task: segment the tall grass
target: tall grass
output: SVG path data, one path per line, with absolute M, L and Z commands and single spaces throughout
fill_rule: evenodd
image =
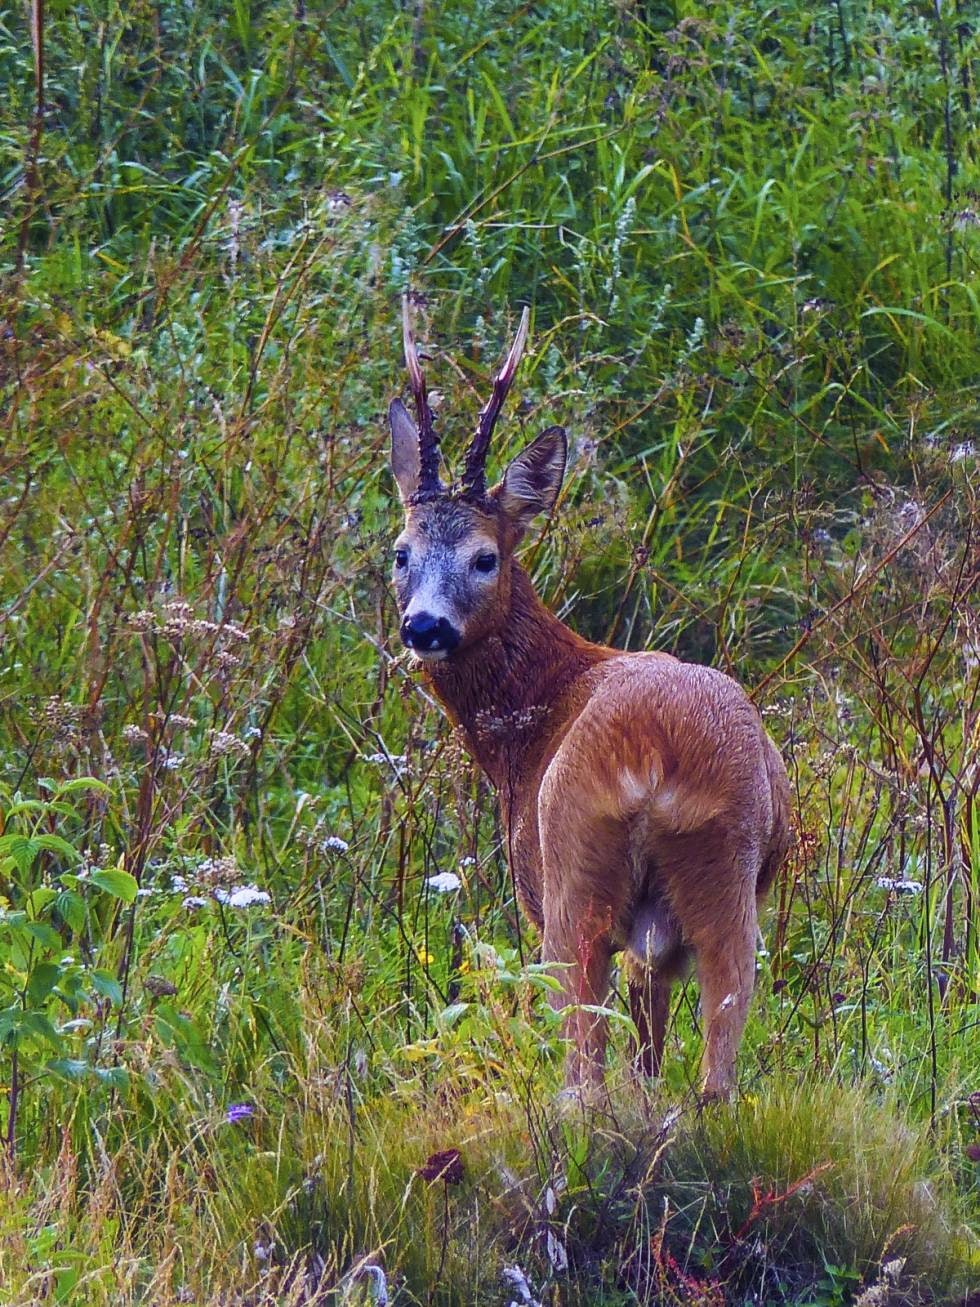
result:
M 522 1301 L 627 1303 L 956 1301 L 978 1277 L 975 1216 L 978 1107 L 980 625 L 978 621 L 976 27 L 966 12 L 893 4 L 812 6 L 380 5 L 124 6 L 93 4 L 0 13 L 0 170 L 10 218 L 2 234 L 0 521 L 0 1125 L 5 1143 L 0 1278 L 6 1302 L 380 1301 Z M 585 635 L 718 664 L 750 687 L 792 770 L 798 845 L 773 897 L 735 1108 L 700 1117 L 692 1104 L 701 1044 L 694 985 L 678 997 L 662 1088 L 648 1101 L 620 1082 L 607 1114 L 583 1122 L 554 1106 L 561 1055 L 529 931 L 518 920 L 490 795 L 398 648 L 386 577 L 394 515 L 381 414 L 401 382 L 396 303 L 411 286 L 449 452 L 470 424 L 519 304 L 533 305 L 533 343 L 496 454 L 500 462 L 547 421 L 569 426 L 574 454 L 559 513 L 524 558 L 553 607 Z M 424 1177 L 429 1157 L 459 1150 L 460 1183 Z M 462 890 L 441 896 L 427 880 L 457 870 Z M 611 1070 L 625 1080 L 622 1037 Z

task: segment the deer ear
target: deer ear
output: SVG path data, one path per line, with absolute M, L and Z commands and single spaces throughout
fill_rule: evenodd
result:
M 407 505 L 408 501 L 418 488 L 420 473 L 419 435 L 416 426 L 402 402 L 397 399 L 390 404 L 388 413 L 391 435 L 391 466 L 403 505 Z
M 510 463 L 502 480 L 492 494 L 503 512 L 519 530 L 524 531 L 539 513 L 550 511 L 554 505 L 564 476 L 567 453 L 566 434 L 564 428 L 556 426 L 546 429 L 520 454 Z

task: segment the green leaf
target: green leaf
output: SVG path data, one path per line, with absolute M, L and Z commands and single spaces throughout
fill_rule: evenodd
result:
M 23 930 L 50 951 L 60 951 L 65 945 L 59 933 L 45 922 L 26 922 Z
M 50 1059 L 46 1064 L 46 1069 L 62 1079 L 77 1082 L 83 1079 L 91 1069 L 85 1060 L 62 1058 L 60 1059 Z
M 94 1074 L 99 1081 L 114 1088 L 125 1089 L 129 1082 L 129 1074 L 125 1067 L 117 1066 L 106 1068 L 93 1068 Z
M 10 833 L 0 837 L 0 858 L 10 857 L 21 874 L 25 874 L 31 867 L 39 849 L 39 845 L 29 838 L 18 833 Z
M 48 961 L 42 961 L 33 968 L 28 984 L 27 993 L 34 1003 L 41 1003 L 50 993 L 62 976 L 62 968 L 60 964 Z
M 71 794 L 81 791 L 94 791 L 107 795 L 111 795 L 111 789 L 106 783 L 92 776 L 82 776 L 59 784 L 55 789 L 56 796 Z
M 118 868 L 93 870 L 88 880 L 105 892 L 127 903 L 133 903 L 137 897 L 138 883 L 130 873 Z
M 57 891 L 47 886 L 41 886 L 30 894 L 27 898 L 27 903 L 33 916 L 37 918 L 44 910 L 57 896 Z
M 54 910 L 74 932 L 80 931 L 84 926 L 86 915 L 85 903 L 81 896 L 70 889 L 66 889 L 57 896 L 54 905 Z
M 8 1007 L 0 1012 L 0 1044 L 4 1043 L 12 1033 L 20 1027 L 22 1012 L 18 1005 Z
M 47 1042 L 57 1051 L 61 1049 L 63 1041 L 48 1018 L 37 1012 L 26 1012 L 21 1022 L 21 1027 Z
M 448 1006 L 442 1011 L 439 1017 L 439 1022 L 444 1028 L 449 1029 L 454 1025 L 465 1012 L 469 1010 L 471 1003 L 463 1001 L 455 1003 Z
M 157 1030 L 164 1042 L 175 1049 L 190 1064 L 205 1072 L 214 1073 L 218 1068 L 211 1050 L 203 1038 L 194 1021 L 169 1004 L 162 1004 L 156 1009 L 155 1022 Z
M 123 1003 L 123 990 L 118 980 L 107 971 L 100 969 L 96 969 L 89 973 L 92 985 L 97 993 L 109 999 L 112 1004 L 119 1006 Z
M 34 837 L 34 844 L 43 849 L 59 853 L 70 861 L 76 862 L 80 860 L 81 856 L 75 848 L 67 841 L 61 837 L 51 834 L 42 834 Z

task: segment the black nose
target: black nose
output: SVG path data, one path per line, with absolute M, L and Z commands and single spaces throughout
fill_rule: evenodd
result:
M 416 651 L 423 652 L 444 651 L 448 653 L 455 649 L 459 642 L 459 634 L 449 621 L 443 617 L 437 618 L 424 612 L 405 617 L 402 623 L 401 633 L 404 643 Z

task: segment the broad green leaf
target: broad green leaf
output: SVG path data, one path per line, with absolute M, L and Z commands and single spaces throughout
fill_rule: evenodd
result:
M 42 886 L 33 891 L 27 898 L 28 907 L 35 918 L 39 916 L 44 910 L 57 896 L 57 891 L 47 886 Z
M 126 1068 L 120 1066 L 104 1068 L 93 1068 L 94 1074 L 99 1081 L 112 1087 L 123 1089 L 129 1084 L 129 1074 Z
M 59 933 L 46 923 L 37 921 L 25 923 L 24 931 L 48 949 L 54 951 L 60 951 L 63 947 L 64 942 Z
M 81 856 L 75 848 L 67 841 L 61 837 L 51 834 L 41 834 L 34 837 L 34 843 L 40 848 L 53 852 L 59 853 L 70 861 L 78 862 Z
M 26 1012 L 23 1017 L 21 1023 L 22 1029 L 26 1030 L 49 1043 L 56 1050 L 60 1050 L 63 1041 L 49 1019 L 41 1013 L 33 1012 Z
M 123 990 L 118 980 L 107 971 L 100 969 L 96 969 L 89 973 L 92 986 L 97 993 L 109 999 L 111 1003 L 117 1006 L 121 1005 L 123 1001 Z
M 33 863 L 40 846 L 33 840 L 19 833 L 11 833 L 0 836 L 0 858 L 10 857 L 20 873 L 24 874 L 29 870 Z
M 446 1007 L 440 1014 L 439 1020 L 441 1025 L 447 1029 L 451 1028 L 459 1019 L 472 1005 L 468 1002 L 457 1002 Z
M 58 784 L 55 790 L 56 796 L 71 794 L 81 791 L 95 791 L 107 795 L 111 795 L 111 789 L 106 783 L 92 776 L 83 776 Z
M 89 1065 L 85 1060 L 63 1058 L 49 1060 L 46 1064 L 46 1069 L 63 1079 L 77 1082 L 84 1078 L 90 1069 Z
M 54 910 L 75 933 L 82 929 L 85 922 L 86 910 L 84 901 L 79 894 L 70 889 L 66 889 L 58 895 L 54 904 Z
M 133 903 L 137 897 L 138 883 L 130 873 L 118 868 L 95 870 L 90 874 L 89 881 L 105 892 L 127 903 Z
M 61 978 L 62 974 L 62 968 L 60 964 L 48 961 L 42 961 L 35 966 L 31 973 L 28 985 L 28 995 L 34 1003 L 40 1003 L 45 999 Z

